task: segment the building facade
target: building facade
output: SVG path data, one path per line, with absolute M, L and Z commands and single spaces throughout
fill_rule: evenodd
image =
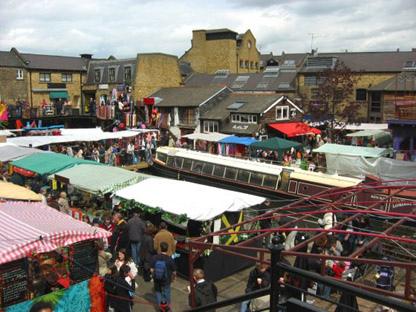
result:
M 355 82 L 351 96 L 343 101 L 336 109 L 339 111 L 346 105 L 352 101 L 360 105 L 357 114 L 357 120 L 364 122 L 383 122 L 382 114 L 380 104 L 380 94 L 368 91 L 373 87 L 391 78 L 400 73 L 407 62 L 412 61 L 416 61 L 416 51 L 408 51 L 402 52 L 398 51 L 396 52 L 355 52 L 333 53 L 321 53 L 307 56 L 303 66 L 299 72 L 297 78 L 297 90 L 298 94 L 304 97 L 306 105 L 317 100 L 318 92 L 320 81 L 320 76 L 324 70 L 334 68 L 336 62 L 341 61 L 352 71 L 352 75 Z
M 256 46 L 256 39 L 249 29 L 244 34 L 240 34 L 228 29 L 214 29 L 210 30 L 194 30 L 191 43 L 191 48 L 181 57 L 181 61 L 188 62 L 195 72 L 202 73 L 212 74 L 220 70 L 232 73 L 251 73 L 259 71 L 260 61 L 260 54 Z

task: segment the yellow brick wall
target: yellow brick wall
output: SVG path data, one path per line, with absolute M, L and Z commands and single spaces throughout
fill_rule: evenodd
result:
M 72 82 L 66 82 L 66 88 L 69 97 L 68 100 L 70 100 L 73 108 L 79 108 L 81 103 L 81 83 L 80 83 L 83 78 L 84 74 L 81 75 L 79 72 L 72 72 Z M 48 83 L 62 83 L 62 72 L 38 71 L 32 71 L 29 75 L 31 78 L 31 87 L 30 85 L 30 81 L 28 81 L 28 89 L 43 89 L 47 90 L 47 82 L 40 82 L 40 78 L 39 76 L 41 72 L 51 72 L 51 81 Z M 38 92 L 32 92 L 32 97 L 29 96 L 29 102 L 32 98 L 33 103 L 32 104 L 33 107 L 38 107 L 44 98 L 49 104 L 50 100 L 49 95 L 50 91 Z
M 246 73 L 259 72 L 255 65 L 259 66 L 260 58 L 260 53 L 256 47 L 256 39 L 249 29 L 243 36 L 240 46 L 237 49 L 237 62 L 238 70 L 237 68 L 238 73 Z M 244 62 L 249 61 L 249 68 L 246 68 L 246 66 L 243 68 L 240 67 L 240 60 Z M 253 64 L 253 68 L 252 69 L 251 64 Z
M 182 81 L 177 57 L 164 54 L 139 54 L 136 66 L 136 70 L 132 93 L 134 100 L 140 100 L 144 97 L 147 97 L 161 88 L 166 87 L 179 87 Z
M 192 47 L 181 57 L 181 60 L 191 63 L 192 68 L 195 72 L 212 74 L 221 69 L 228 69 L 232 73 L 242 73 L 257 72 L 256 68 L 241 68 L 239 63 L 240 59 L 249 62 L 249 67 L 252 61 L 254 65 L 260 61 L 260 54 L 256 47 L 256 40 L 249 29 L 244 35 L 240 47 L 237 47 L 237 43 L 236 40 L 227 39 L 211 40 L 206 41 L 205 31 L 201 30 L 193 31 Z M 248 49 L 248 42 L 251 41 L 251 47 Z
M 23 70 L 23 80 L 16 80 L 18 68 L 10 68 L 4 67 L 0 69 L 0 100 L 5 102 L 7 104 L 14 104 L 18 99 L 23 100 L 27 100 L 27 94 L 28 96 L 27 88 L 27 84 L 28 76 L 26 70 Z
M 354 87 L 354 91 L 351 96 L 350 99 L 340 104 L 343 106 L 345 105 L 350 101 L 355 101 L 355 95 L 356 97 L 355 89 L 368 89 L 372 86 L 376 85 L 394 76 L 395 73 L 358 73 L 354 75 L 357 81 Z M 312 94 L 311 89 L 319 87 L 317 86 L 305 86 L 304 81 L 304 74 L 298 74 L 297 80 L 298 82 L 298 89 L 299 93 L 303 95 L 308 99 L 312 99 Z M 364 120 L 368 120 L 368 93 L 367 95 L 367 102 L 362 104 L 358 112 L 358 117 Z

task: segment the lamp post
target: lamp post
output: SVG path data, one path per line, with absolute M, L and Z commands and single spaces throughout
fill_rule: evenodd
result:
M 270 300 L 270 312 L 278 312 L 279 294 L 279 290 L 280 286 L 279 282 L 280 276 L 280 268 L 276 265 L 281 259 L 281 253 L 284 248 L 283 243 L 283 238 L 278 234 L 273 237 L 269 246 L 269 249 L 271 253 L 271 277 Z

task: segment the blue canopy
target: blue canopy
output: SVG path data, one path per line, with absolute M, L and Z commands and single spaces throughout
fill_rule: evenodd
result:
M 232 135 L 233 136 L 229 136 L 219 141 L 219 143 L 226 144 L 238 144 L 248 146 L 258 141 L 255 138 L 251 137 L 240 137 Z

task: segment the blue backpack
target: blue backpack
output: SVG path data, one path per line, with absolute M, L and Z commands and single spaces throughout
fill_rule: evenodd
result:
M 158 260 L 155 262 L 153 275 L 154 281 L 161 283 L 163 283 L 167 282 L 168 278 L 168 274 L 166 261 L 164 260 Z

